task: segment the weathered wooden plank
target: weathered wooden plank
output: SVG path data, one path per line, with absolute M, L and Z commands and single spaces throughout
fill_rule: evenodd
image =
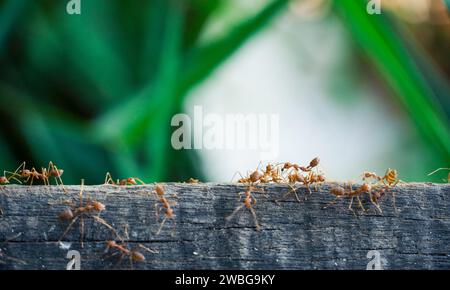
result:
M 275 184 L 263 186 L 268 197 L 255 193 L 258 202 L 255 208 L 262 230 L 257 232 L 249 210 L 241 210 L 230 222 L 225 219 L 240 203 L 237 194 L 246 187 L 234 184 L 192 184 L 170 183 L 164 185 L 168 195 L 177 194 L 175 210 L 176 228 L 171 222 L 167 223 L 159 235 L 155 235 L 160 223 L 156 216 L 156 198 L 148 193 L 153 190 L 154 185 L 125 187 L 111 186 L 85 186 L 85 194 L 105 204 L 107 210 L 100 216 L 120 231 L 128 224 L 130 245 L 142 244 L 160 252 L 155 254 L 145 252 L 146 262 L 133 264 L 137 269 L 365 269 L 369 260 L 366 256 L 369 250 L 379 250 L 385 269 L 450 269 L 450 184 L 417 183 L 397 186 L 395 190 L 399 214 L 394 213 L 390 197 L 382 202 L 383 214 L 378 214 L 366 201 L 365 206 L 371 209 L 367 214 L 357 210 L 358 218 L 347 208 L 349 200 L 343 200 L 328 208 L 322 208 L 335 197 L 329 194 L 330 184 L 323 185 L 304 202 L 298 203 L 293 196 L 277 204 L 274 200 L 279 199 L 288 189 L 286 185 Z M 66 256 L 68 250 L 57 243 L 67 224 L 58 219 L 58 214 L 66 207 L 58 202 L 78 195 L 80 186 L 66 186 L 70 194 L 64 194 L 61 187 L 29 186 L 12 185 L 0 187 L 0 207 L 4 210 L 0 220 L 0 269 L 65 269 L 68 260 Z M 117 259 L 104 257 L 105 241 L 113 238 L 112 231 L 88 219 L 86 223 L 84 248 L 80 248 L 78 222 L 65 238 L 65 245 L 81 253 L 81 269 L 109 269 L 115 266 Z M 118 268 L 130 268 L 130 264 L 124 261 Z M 301 186 L 298 193 L 303 196 L 307 190 Z

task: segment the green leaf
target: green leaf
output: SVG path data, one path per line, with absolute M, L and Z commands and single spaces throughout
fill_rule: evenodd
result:
M 0 55 L 1 55 L 5 47 L 4 43 L 15 24 L 19 18 L 22 12 L 30 2 L 26 0 L 7 0 L 2 6 L 0 12 Z
M 435 148 L 436 158 L 440 158 L 444 164 L 450 162 L 450 138 L 449 121 L 442 109 L 438 104 L 433 91 L 422 72 L 418 68 L 417 64 L 410 54 L 401 36 L 395 33 L 396 26 L 384 15 L 368 15 L 366 11 L 366 1 L 343 0 L 335 2 L 335 6 L 363 51 L 374 64 L 394 92 L 397 99 L 404 107 L 416 125 L 419 131 L 429 144 Z

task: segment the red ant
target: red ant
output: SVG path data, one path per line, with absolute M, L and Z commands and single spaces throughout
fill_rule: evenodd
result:
M 26 179 L 25 182 L 26 183 L 30 182 L 30 186 L 31 184 L 32 186 L 34 179 L 39 179 L 43 178 L 43 175 L 37 171 L 34 167 L 30 170 L 26 168 L 26 162 L 24 162 L 13 172 L 4 171 L 12 175 L 9 176 L 12 176 L 17 177 L 22 179 Z M 18 181 L 21 183 L 23 182 Z
M 348 209 L 352 211 L 355 216 L 357 216 L 356 215 L 352 207 L 355 196 L 357 200 L 360 207 L 363 211 L 367 211 L 366 210 L 363 205 L 361 200 L 360 197 L 363 193 L 367 193 L 370 195 L 371 189 L 372 191 L 372 186 L 369 184 L 365 183 L 358 188 L 354 190 L 353 191 L 352 184 L 349 185 L 348 189 L 343 188 L 345 187 L 337 186 L 333 187 L 330 189 L 330 193 L 334 195 L 336 197 L 334 201 L 330 202 L 327 206 L 323 207 L 324 209 L 331 205 L 336 203 L 338 199 L 343 198 L 349 198 L 351 199 L 349 204 Z M 376 204 L 377 208 L 379 207 Z
M 381 209 L 379 206 L 379 201 L 385 194 L 389 188 L 393 188 L 401 181 L 398 177 L 398 174 L 396 170 L 388 168 L 384 176 L 379 176 L 375 173 L 371 172 L 366 172 L 368 171 L 363 172 L 363 180 L 370 179 L 374 179 L 382 185 L 374 185 L 374 191 L 371 196 L 372 203 L 376 204 L 378 209 L 381 214 Z M 395 193 L 396 192 L 392 191 L 392 200 L 395 213 L 398 212 L 396 205 L 396 198 Z
M 144 255 L 136 248 L 132 249 L 129 248 L 127 243 L 123 239 L 119 237 L 120 241 L 119 243 L 113 240 L 106 241 L 107 246 L 106 251 L 107 252 L 110 250 L 117 250 L 113 255 L 120 254 L 118 261 L 116 265 L 120 263 L 124 257 L 128 257 L 130 262 L 131 269 L 133 269 L 133 262 L 144 262 L 146 259 Z M 138 247 L 147 251 L 155 254 L 160 252 L 151 249 L 139 243 Z M 127 241 L 129 239 L 128 235 L 127 228 L 125 228 L 125 236 Z
M 312 170 L 318 166 L 320 159 L 317 157 L 310 161 L 309 165 L 305 167 L 306 166 L 301 166 L 294 164 L 288 162 L 284 163 L 283 168 L 285 170 L 291 170 L 287 172 L 287 180 L 289 187 L 292 189 L 281 198 L 284 199 L 293 192 L 298 202 L 300 202 L 297 192 L 297 190 L 293 185 L 298 182 L 306 186 L 309 194 L 313 194 L 311 190 L 310 185 L 324 182 L 325 180 L 325 175 L 313 172 Z M 309 173 L 305 176 L 300 173 L 299 170 L 303 172 L 307 172 Z
M 0 176 L 0 184 L 2 185 L 7 184 L 9 183 L 9 179 L 4 176 Z
M 48 168 L 42 168 L 41 171 L 41 175 L 44 181 L 44 184 L 48 185 L 50 184 L 49 179 L 53 177 L 57 185 L 61 185 L 64 186 L 61 176 L 63 175 L 64 171 L 63 169 L 59 169 L 51 160 L 48 165 Z
M 112 226 L 107 223 L 104 219 L 100 218 L 99 214 L 107 208 L 103 203 L 93 200 L 88 199 L 84 205 L 83 202 L 84 180 L 82 180 L 79 196 L 79 204 L 78 206 L 71 201 L 65 203 L 71 207 L 63 210 L 59 215 L 59 219 L 70 221 L 70 223 L 62 235 L 58 242 L 60 242 L 69 231 L 76 221 L 80 218 L 80 235 L 81 247 L 84 247 L 84 243 L 83 240 L 85 223 L 84 218 L 92 217 L 96 221 L 102 224 L 115 233 L 117 233 Z M 96 213 L 98 215 L 92 215 Z
M 44 185 L 50 185 L 50 178 L 54 178 L 57 186 L 58 185 L 64 186 L 61 176 L 62 176 L 65 170 L 60 169 L 51 161 L 50 161 L 47 168 L 41 168 L 41 173 L 33 167 L 32 169 L 26 169 L 26 163 L 24 162 L 13 172 L 4 171 L 6 176 L 6 172 L 10 174 L 10 178 L 13 178 L 20 183 L 22 183 L 18 178 L 26 179 L 25 183 L 31 182 L 30 183 L 32 186 L 34 179 L 40 180 L 39 179 L 43 180 Z M 67 192 L 65 189 L 64 187 L 64 191 Z
M 266 169 L 265 170 L 263 173 L 263 178 L 261 178 L 262 183 L 274 182 L 275 183 L 280 183 L 283 181 L 283 177 L 282 176 L 281 171 L 278 166 L 274 165 L 273 165 L 269 163 L 269 164 L 266 165 Z
M 187 183 L 192 184 L 196 184 L 200 183 L 199 179 L 189 178 L 187 181 Z
M 256 203 L 256 198 L 254 198 L 251 192 L 251 191 L 255 189 L 254 187 L 250 186 L 249 186 L 245 192 L 240 192 L 239 195 L 239 200 L 241 199 L 241 195 L 244 195 L 245 197 L 242 205 L 238 206 L 227 218 L 226 216 L 226 220 L 231 220 L 233 216 L 243 208 L 246 207 L 251 213 L 253 217 L 256 229 L 256 230 L 260 231 L 260 226 L 257 219 L 256 213 L 253 207 Z
M 176 205 L 177 204 L 173 202 L 169 202 L 165 196 L 165 191 L 162 185 L 156 183 L 155 187 L 154 192 L 159 201 L 162 206 L 163 209 L 165 210 L 164 217 L 157 232 L 156 231 L 156 235 L 159 235 L 167 219 L 172 219 L 174 223 L 175 228 L 176 224 L 174 217 L 174 211 L 172 207 Z M 156 204 L 157 213 L 158 217 L 160 211 Z
M 312 169 L 317 167 L 320 161 L 319 157 L 315 157 L 315 158 L 311 160 L 308 166 L 306 167 L 301 166 L 300 169 L 305 172 L 310 172 Z
M 0 185 L 3 185 L 11 183 L 9 181 L 11 178 L 12 177 L 8 178 L 5 176 L 0 176 Z
M 143 185 L 145 185 L 145 183 L 140 179 L 136 177 L 131 177 L 119 180 L 118 178 L 115 182 L 114 180 L 109 172 L 108 171 L 105 177 L 105 184 L 124 186 L 131 185 L 138 185 L 138 182 Z

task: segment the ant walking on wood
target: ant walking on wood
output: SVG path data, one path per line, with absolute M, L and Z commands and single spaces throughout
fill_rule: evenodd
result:
M 21 179 L 25 179 L 25 183 L 30 183 L 32 186 L 34 179 L 40 179 L 44 176 L 33 167 L 30 171 L 30 169 L 26 169 L 26 162 L 24 162 L 13 172 L 5 171 L 5 176 L 7 172 L 9 175 L 10 173 L 10 177 L 14 177 L 16 180 Z M 18 182 L 22 184 L 21 180 Z
M 296 182 L 301 183 L 306 186 L 309 194 L 312 194 L 311 185 L 316 185 L 316 184 L 325 182 L 325 176 L 317 170 L 313 172 L 313 169 L 317 169 L 318 164 L 319 166 L 320 159 L 317 157 L 310 161 L 309 166 L 301 166 L 288 162 L 283 164 L 282 170 L 285 174 L 286 178 L 286 182 L 291 189 L 289 192 L 288 192 L 278 201 L 286 199 L 290 194 L 294 194 L 298 202 L 300 202 L 300 199 L 297 193 L 297 188 L 295 188 Z
M 176 226 L 176 222 L 174 218 L 174 211 L 172 207 L 176 205 L 176 203 L 175 202 L 171 202 L 166 198 L 166 194 L 164 189 L 162 185 L 158 184 L 156 184 L 153 192 L 154 192 L 160 204 L 160 207 L 157 206 L 159 205 L 155 205 L 158 217 L 162 208 L 165 211 L 163 220 L 162 220 L 159 228 L 156 233 L 156 235 L 159 235 L 165 223 L 168 219 L 172 220 L 174 224 L 174 229 Z
M 138 185 L 139 182 L 141 185 L 145 185 L 145 183 L 140 179 L 136 177 L 131 177 L 114 181 L 110 172 L 107 172 L 105 177 L 105 181 L 104 184 L 107 185 L 107 184 L 112 185 L 126 186 L 131 185 Z
M 248 186 L 247 190 L 244 192 L 240 192 L 239 195 L 239 202 L 243 194 L 245 197 L 242 205 L 239 206 L 228 216 L 226 218 L 227 221 L 232 219 L 235 214 L 245 207 L 246 208 L 250 211 L 253 217 L 256 229 L 256 230 L 260 231 L 260 226 L 258 222 L 256 213 L 253 207 L 256 203 L 256 198 L 254 198 L 251 191 L 256 189 L 252 186 Z
M 106 210 L 106 206 L 102 203 L 88 198 L 85 204 L 83 202 L 84 180 L 82 179 L 81 187 L 79 194 L 79 203 L 78 205 L 72 201 L 65 202 L 66 205 L 67 203 L 70 207 L 63 210 L 59 215 L 60 220 L 71 221 L 60 238 L 58 242 L 62 240 L 77 220 L 80 219 L 80 237 L 81 247 L 84 247 L 83 237 L 84 239 L 85 218 L 91 218 L 95 221 L 105 226 L 109 229 L 114 233 L 116 233 L 115 229 L 99 216 L 102 211 Z
M 5 178 L 8 182 L 12 178 L 22 184 L 22 182 L 18 179 L 25 179 L 25 183 L 30 183 L 28 184 L 33 185 L 34 180 L 42 180 L 45 186 L 50 185 L 50 179 L 54 178 L 56 185 L 59 185 L 63 187 L 65 194 L 67 191 L 65 187 L 61 177 L 65 170 L 60 169 L 51 161 L 50 161 L 47 168 L 41 168 L 41 172 L 40 172 L 34 168 L 28 169 L 26 167 L 26 162 L 24 162 L 13 172 L 5 171 L 5 177 L 7 172 L 9 174 L 9 178 Z
M 160 253 L 157 251 L 149 248 L 139 243 L 137 248 L 129 248 L 128 243 L 124 241 L 124 239 L 118 236 L 120 242 L 116 242 L 115 240 L 110 240 L 106 241 L 107 249 L 106 247 L 106 252 L 109 252 L 111 249 L 116 251 L 110 256 L 119 255 L 118 262 L 117 260 L 116 267 L 124 258 L 128 257 L 130 264 L 131 269 L 133 269 L 133 262 L 144 262 L 146 259 L 144 255 L 138 248 L 142 249 L 148 252 L 155 254 Z M 128 231 L 126 226 L 125 229 L 125 239 L 129 241 Z
M 376 180 L 378 183 L 373 185 L 373 191 L 370 198 L 372 203 L 377 205 L 377 209 L 381 212 L 381 209 L 379 205 L 379 202 L 383 196 L 385 196 L 389 189 L 391 189 L 402 181 L 398 178 L 398 172 L 394 169 L 388 168 L 384 176 L 380 176 L 375 173 L 371 172 L 366 172 L 368 171 L 363 172 L 363 181 L 370 179 Z M 392 201 L 395 213 L 399 212 L 398 211 L 396 205 L 396 199 L 395 192 L 391 190 L 392 194 Z
M 367 193 L 370 195 L 371 190 L 372 188 L 370 184 L 366 183 L 365 183 L 356 189 L 354 190 L 352 185 L 350 182 L 347 189 L 344 187 L 338 186 L 332 187 L 329 192 L 335 196 L 335 200 L 334 200 L 324 207 L 322 208 L 324 209 L 337 202 L 338 199 L 345 198 L 350 198 L 350 202 L 348 208 L 356 217 L 355 211 L 353 209 L 353 204 L 354 198 L 356 198 L 358 202 L 359 207 L 365 212 L 366 210 L 363 205 L 361 200 L 360 197 L 363 193 Z

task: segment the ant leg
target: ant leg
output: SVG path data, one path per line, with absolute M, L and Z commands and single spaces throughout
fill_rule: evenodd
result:
M 128 226 L 128 225 L 127 223 L 124 227 L 124 234 L 125 238 L 128 242 L 129 239 Z M 124 242 L 123 240 L 122 238 L 122 242 Z
M 328 204 L 321 208 L 324 209 L 325 209 L 332 205 L 336 204 L 339 198 L 340 197 L 336 197 L 333 201 L 329 202 Z
M 257 232 L 258 231 L 261 229 L 257 219 L 256 213 L 252 206 L 250 206 L 249 209 L 253 217 Z
M 379 204 L 371 200 L 371 202 L 379 212 L 381 215 L 382 213 L 382 212 L 381 208 Z
M 167 219 L 166 215 L 161 223 L 159 228 L 157 232 L 156 231 L 156 235 L 160 235 L 159 234 L 161 231 Z
M 124 253 L 121 253 L 120 257 L 119 255 L 118 261 L 114 264 L 113 268 L 116 268 L 122 261 L 125 255 Z
M 230 181 L 231 182 L 233 182 L 234 177 L 235 179 L 236 174 L 240 174 L 239 175 L 241 178 L 242 180 L 244 178 L 240 172 L 238 171 L 236 171 L 233 175 Z
M 84 207 L 83 206 L 83 199 L 84 183 L 84 179 L 82 179 L 81 182 L 79 196 L 80 208 Z
M 288 196 L 293 193 L 295 196 L 297 201 L 300 202 L 302 201 L 300 200 L 295 188 L 292 185 L 288 184 L 288 185 L 291 189 L 291 190 L 284 194 L 281 199 L 275 200 L 277 201 L 275 201 L 278 205 L 279 201 L 283 201 L 283 200 L 287 199 Z
M 154 250 L 145 246 L 141 244 L 138 245 L 138 246 L 143 249 L 149 252 L 154 254 L 158 254 L 159 252 L 160 251 Z
M 158 206 L 159 205 L 155 203 L 155 215 L 158 220 L 160 215 L 161 210 L 162 209 Z
M 364 213 L 366 210 L 363 205 L 361 200 L 359 196 L 356 197 L 358 202 L 359 207 L 363 210 Z
M 255 187 L 251 190 L 254 192 L 258 192 L 264 195 L 265 198 L 268 198 L 268 196 L 265 192 L 264 188 L 259 188 Z
M 18 174 L 19 172 L 24 170 L 26 165 L 25 160 L 14 172 L 10 172 L 6 171 L 4 172 L 12 173 L 13 177 L 14 176 L 18 175 L 19 177 L 22 175 Z
M 350 201 L 350 203 L 348 209 L 351 210 L 354 216 L 357 217 L 355 211 L 353 209 L 352 204 L 353 206 L 353 201 L 354 197 L 352 197 Z
M 243 204 L 239 206 L 228 216 L 224 218 L 228 221 L 232 219 L 235 214 L 245 206 L 245 204 Z
M 428 174 L 428 176 L 432 175 L 439 171 L 444 170 L 450 170 L 450 168 L 439 168 L 435 170 Z
M 123 240 L 114 228 L 103 219 L 98 216 L 92 216 L 93 219 L 99 223 L 103 225 L 113 232 L 114 235 L 119 238 L 123 243 Z
M 373 206 L 374 205 L 376 209 L 376 211 L 377 209 L 379 213 L 382 214 L 382 211 L 380 206 L 379 203 L 374 201 L 373 194 L 370 192 L 368 192 L 369 196 L 369 199 Z
M 84 231 L 85 227 L 84 218 L 85 217 L 81 216 L 80 223 L 80 240 L 81 246 L 83 249 L 84 245 Z
M 301 202 L 296 190 L 298 190 L 291 185 L 289 184 L 287 185 L 290 187 L 292 192 L 293 192 L 295 196 L 297 201 L 300 202 Z M 306 201 L 306 198 L 305 199 Z
M 68 192 L 62 180 L 60 172 L 57 166 L 55 165 L 50 161 L 51 164 L 53 168 L 56 172 L 57 173 L 57 177 L 54 177 L 55 179 L 56 184 L 58 185 L 58 181 L 59 181 L 59 185 L 61 185 L 63 189 L 63 191 L 67 194 Z
M 69 231 L 76 221 L 78 220 L 79 216 L 78 216 L 74 218 L 70 223 L 63 234 L 62 235 L 58 241 L 58 243 L 61 242 L 61 241 Z
M 175 235 L 176 223 L 177 222 L 173 219 L 172 218 L 173 224 L 171 235 L 173 238 Z
M 395 192 L 392 192 L 392 197 L 394 210 L 396 214 L 398 214 L 398 210 L 396 206 L 396 199 Z
M 16 172 L 4 171 L 4 176 L 6 177 L 7 174 L 9 174 L 9 177 L 7 177 L 8 181 L 12 179 L 20 183 L 21 184 L 23 183 L 16 177 L 21 177 L 17 172 L 16 170 Z
M 105 177 L 105 181 L 104 185 L 116 185 L 116 183 L 114 181 L 110 172 L 107 172 Z
M 34 175 L 32 175 L 31 178 L 30 186 L 32 186 L 33 185 Z M 28 180 L 27 179 L 27 181 L 28 181 Z
M 140 179 L 136 177 L 134 177 L 134 179 L 143 185 L 147 184 Z

